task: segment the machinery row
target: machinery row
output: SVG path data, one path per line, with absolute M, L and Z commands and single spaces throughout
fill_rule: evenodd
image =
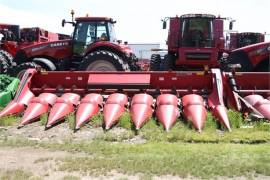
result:
M 149 72 L 79 72 L 38 72 L 34 69 L 28 69 L 24 75 L 14 100 L 7 105 L 0 113 L 0 117 L 18 114 L 23 112 L 23 116 L 19 127 L 22 127 L 34 121 L 38 120 L 41 115 L 45 113 L 49 113 L 46 129 L 50 128 L 55 125 L 64 120 L 67 115 L 76 111 L 76 128 L 77 130 L 99 112 L 103 110 L 104 118 L 104 128 L 107 130 L 117 123 L 124 112 L 129 109 L 131 117 L 136 129 L 140 129 L 154 113 L 158 120 L 164 127 L 167 131 L 173 126 L 179 116 L 183 115 L 187 121 L 191 121 L 195 129 L 201 132 L 204 126 L 208 109 L 224 127 L 230 131 L 230 120 L 228 119 L 226 106 L 244 113 L 253 113 L 256 117 L 270 119 L 270 91 L 269 86 L 270 78 L 269 73 L 223 73 L 218 69 L 202 72 Z M 254 78 L 259 80 L 254 82 Z
M 177 17 L 164 18 L 163 23 L 163 29 L 169 24 L 166 55 L 162 57 L 158 54 L 153 54 L 149 63 L 150 71 L 143 71 L 140 63 L 131 50 L 127 43 L 123 43 L 115 37 L 114 28 L 115 20 L 105 17 L 79 17 L 74 20 L 72 12 L 72 21 L 62 21 L 62 26 L 68 23 L 74 26 L 74 30 L 72 38 L 54 41 L 40 42 L 18 49 L 6 72 L 21 79 L 21 82 L 13 101 L 8 104 L 0 113 L 0 117 L 23 113 L 20 128 L 38 119 L 42 114 L 49 113 L 46 129 L 52 127 L 65 119 L 66 115 L 76 111 L 76 129 L 78 129 L 100 111 L 104 113 L 104 129 L 108 130 L 119 121 L 120 116 L 126 111 L 130 112 L 132 120 L 136 129 L 140 129 L 153 114 L 163 126 L 165 130 L 169 130 L 180 116 L 184 117 L 187 121 L 191 121 L 195 129 L 201 132 L 204 126 L 208 109 L 224 127 L 231 132 L 230 121 L 227 115 L 227 108 L 231 108 L 243 113 L 270 120 L 270 74 L 269 70 L 270 52 L 270 42 L 264 42 L 264 35 L 248 33 L 224 36 L 224 22 L 229 19 L 207 14 L 188 14 Z M 231 20 L 229 27 L 230 31 L 233 25 Z

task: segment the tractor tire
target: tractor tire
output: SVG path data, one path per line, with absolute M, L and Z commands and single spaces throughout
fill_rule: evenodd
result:
M 13 56 L 8 52 L 4 50 L 0 50 L 0 55 L 1 55 L 5 58 L 7 63 L 8 63 L 9 66 L 12 65 L 13 60 Z
M 266 58 L 268 59 L 266 59 L 260 63 L 257 67 L 256 66 L 254 71 L 257 72 L 270 72 L 270 59 Z
M 173 61 L 172 57 L 168 54 L 167 54 L 163 57 L 165 58 L 161 60 L 160 66 L 160 70 L 163 71 L 168 71 L 173 70 Z
M 162 69 L 160 68 L 161 62 L 161 56 L 158 54 L 153 54 L 151 55 L 150 66 L 150 71 L 159 71 Z
M 16 66 L 13 66 L 11 70 L 10 68 L 8 71 L 8 75 L 10 75 L 12 77 L 17 77 L 18 79 L 22 79 L 23 76 L 26 70 L 31 68 L 38 69 L 39 65 L 35 64 L 37 63 L 31 62 L 25 62 L 27 63 L 23 63 Z
M 133 54 L 131 58 L 128 63 L 130 67 L 130 70 L 133 71 L 140 71 L 141 69 L 141 67 L 137 64 L 138 60 L 138 58 L 135 58 L 137 57 Z
M 132 64 L 129 64 L 131 72 L 132 71 L 140 71 L 141 69 L 141 67 L 135 63 L 130 63 Z
M 85 56 L 79 67 L 79 70 L 82 71 L 130 71 L 130 69 L 129 65 L 122 60 L 119 56 L 112 52 L 103 50 L 99 50 L 101 51 L 95 51 Z
M 4 57 L 0 54 L 0 74 L 6 74 L 8 69 L 9 65 Z

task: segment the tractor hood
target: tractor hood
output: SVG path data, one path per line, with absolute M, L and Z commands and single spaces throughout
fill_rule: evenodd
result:
M 26 61 L 27 59 L 31 59 L 37 57 L 46 57 L 56 59 L 62 59 L 68 57 L 70 57 L 72 54 L 72 40 L 62 40 L 58 41 L 46 42 L 28 46 L 18 51 L 15 57 L 15 62 L 23 63 L 22 62 L 22 61 Z

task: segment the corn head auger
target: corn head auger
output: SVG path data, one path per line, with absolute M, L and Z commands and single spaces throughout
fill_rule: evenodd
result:
M 41 72 L 34 69 L 28 69 L 23 77 L 14 100 L 7 105 L 0 113 L 0 117 L 17 114 L 23 114 L 19 127 L 22 127 L 30 123 L 39 119 L 42 114 L 49 112 L 48 119 L 44 129 L 50 128 L 63 120 L 69 113 L 76 112 L 76 131 L 90 120 L 98 112 L 103 111 L 104 117 L 104 129 L 108 130 L 116 124 L 123 113 L 127 110 L 129 110 L 134 127 L 138 130 L 154 115 L 167 132 L 176 122 L 178 117 L 181 115 L 187 120 L 192 122 L 194 128 L 201 132 L 204 126 L 208 109 L 227 130 L 231 131 L 230 122 L 227 115 L 227 108 L 232 108 L 241 112 L 251 112 L 260 117 L 270 119 L 270 73 L 226 73 L 222 72 L 218 69 L 213 69 L 203 72 L 95 72 Z

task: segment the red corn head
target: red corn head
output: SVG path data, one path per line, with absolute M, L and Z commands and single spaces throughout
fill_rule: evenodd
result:
M 243 98 L 252 106 L 253 106 L 259 101 L 264 99 L 261 95 L 253 94 L 251 95 L 249 95 Z
M 156 115 L 159 122 L 163 125 L 165 130 L 168 131 L 169 131 L 176 122 L 176 121 L 180 114 L 177 106 L 178 104 L 178 99 L 175 95 L 169 94 L 163 94 L 157 97 L 157 104 Z
M 74 108 L 78 103 L 80 99 L 80 97 L 78 94 L 72 93 L 65 93 L 59 98 L 57 98 L 56 102 L 51 109 L 46 126 L 46 128 L 49 128 L 62 120 L 66 116 L 74 111 Z
M 25 105 L 14 101 L 11 101 L 0 113 L 0 118 L 5 116 L 14 115 L 20 113 L 25 109 Z
M 128 99 L 126 95 L 125 94 L 115 93 L 111 95 L 110 95 L 107 100 L 103 110 L 104 118 L 105 130 L 107 130 L 109 129 L 115 124 L 119 121 L 119 119 L 125 111 L 125 106 L 127 105 L 128 101 Z
M 37 119 L 43 114 L 49 111 L 49 107 L 51 107 L 55 102 L 57 98 L 58 97 L 54 94 L 50 93 L 42 93 L 37 97 L 33 98 L 30 102 L 26 110 L 25 111 L 20 124 L 19 127 L 21 127 L 27 124 L 28 124 L 34 120 Z
M 201 132 L 205 124 L 207 113 L 206 109 L 204 105 L 203 99 L 201 96 L 194 94 L 189 94 L 191 95 L 187 95 L 182 98 L 183 109 L 183 113 L 186 119 L 191 121 L 194 127 L 194 128 L 198 130 L 198 132 Z
M 257 101 L 258 102 L 254 105 L 254 109 L 255 107 L 266 119 L 270 120 L 270 101 L 266 99 L 264 99 Z
M 218 105 L 212 109 L 212 112 L 215 117 L 219 120 L 222 125 L 230 131 L 231 131 L 230 124 L 227 114 L 227 110 L 225 106 L 221 105 Z
M 153 97 L 147 94 L 136 94 L 132 99 L 130 112 L 132 121 L 134 123 L 135 127 L 136 130 L 140 129 L 149 119 L 152 115 L 153 111 L 152 107 L 153 103 Z
M 87 95 L 81 100 L 81 101 L 76 114 L 76 125 L 75 129 L 77 130 L 85 124 L 90 121 L 91 118 L 99 112 L 103 102 L 103 98 L 100 94 L 92 93 Z
M 223 92 L 224 90 L 222 80 L 222 75 L 219 69 L 212 69 L 211 72 L 215 74 L 214 75 L 212 81 L 213 85 L 213 89 L 211 93 L 208 97 L 208 104 L 210 108 L 212 113 L 218 120 L 222 125 L 230 131 L 231 131 L 230 124 L 227 114 L 227 110 L 224 104 L 223 98 L 224 96 Z
M 160 105 L 164 105 L 168 104 L 169 105 L 178 106 L 178 99 L 175 95 L 169 94 L 163 94 L 159 96 L 158 96 L 157 100 L 156 104 L 157 102 L 157 106 Z

